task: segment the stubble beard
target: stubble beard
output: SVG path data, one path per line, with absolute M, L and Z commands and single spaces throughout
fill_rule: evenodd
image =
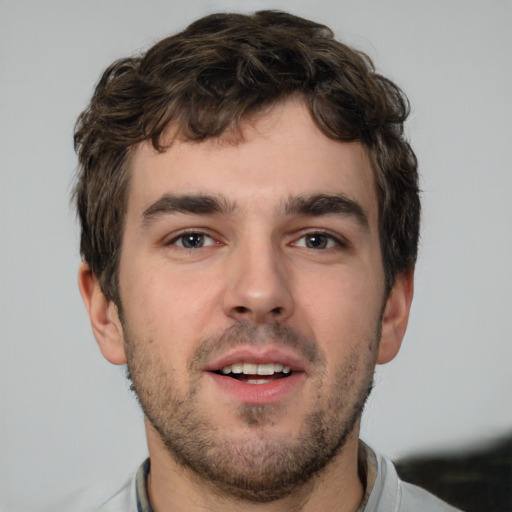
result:
M 195 478 L 207 483 L 219 495 L 257 503 L 264 503 L 284 498 L 304 485 L 329 464 L 342 449 L 357 424 L 372 388 L 375 359 L 374 352 L 380 338 L 380 325 L 368 341 L 368 354 L 354 351 L 336 370 L 334 380 L 327 390 L 323 382 L 326 373 L 324 357 L 313 343 L 287 327 L 279 326 L 265 326 L 265 336 L 259 336 L 253 326 L 241 324 L 217 337 L 204 341 L 189 365 L 190 377 L 188 391 L 180 394 L 174 387 L 172 373 L 164 367 L 160 358 L 146 349 L 150 343 L 135 339 L 124 324 L 129 376 L 132 381 L 132 387 L 146 416 L 172 458 L 183 467 L 191 470 Z M 239 419 L 247 425 L 248 436 L 234 439 L 226 429 L 220 429 L 208 418 L 207 411 L 198 404 L 200 381 L 193 371 L 213 350 L 242 343 L 258 343 L 260 339 L 275 339 L 277 343 L 296 347 L 316 368 L 314 387 L 316 394 L 311 403 L 316 404 L 306 413 L 296 436 L 274 433 L 271 428 L 287 410 L 279 405 L 240 405 L 236 412 Z

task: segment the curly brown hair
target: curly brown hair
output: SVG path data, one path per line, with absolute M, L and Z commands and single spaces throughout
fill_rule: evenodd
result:
M 282 12 L 261 11 L 251 15 L 219 13 L 207 16 L 193 23 L 182 32 L 162 40 L 142 55 L 115 61 L 104 73 L 97 85 L 90 104 L 80 115 L 75 126 L 74 141 L 79 161 L 74 197 L 81 225 L 81 255 L 90 265 L 107 299 L 119 303 L 117 278 L 130 173 L 129 161 L 130 149 L 141 141 L 150 140 L 155 149 L 163 152 L 162 133 L 170 123 L 177 127 L 177 135 L 189 141 L 199 141 L 220 136 L 227 131 L 238 134 L 241 120 L 292 95 L 300 97 L 307 106 L 315 123 L 326 136 L 339 141 L 361 141 L 368 151 L 374 170 L 378 196 L 380 240 L 387 292 L 391 289 L 397 274 L 413 267 L 416 261 L 419 232 L 420 206 L 416 157 L 404 136 L 403 125 L 409 113 L 409 101 L 394 83 L 377 73 L 369 57 L 335 40 L 332 31 L 326 26 Z

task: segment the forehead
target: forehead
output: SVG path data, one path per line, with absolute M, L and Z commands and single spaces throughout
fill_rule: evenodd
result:
M 333 140 L 324 135 L 313 121 L 307 109 L 302 102 L 295 100 L 276 105 L 268 111 L 242 123 L 240 138 L 235 139 L 229 135 L 200 142 L 183 141 L 176 138 L 164 152 L 156 152 L 149 142 L 144 142 L 135 147 L 130 160 L 131 180 L 128 201 L 128 213 L 139 214 L 164 194 L 183 195 L 196 193 L 219 195 L 227 198 L 242 210 L 249 207 L 268 211 L 293 197 L 315 194 L 342 194 L 360 203 L 370 221 L 377 219 L 377 202 L 375 182 L 371 164 L 366 149 L 358 142 L 347 143 Z

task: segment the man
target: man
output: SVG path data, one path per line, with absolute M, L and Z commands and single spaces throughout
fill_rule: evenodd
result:
M 74 136 L 80 164 L 75 196 L 82 228 L 79 285 L 101 353 L 113 364 L 127 364 L 133 387 L 144 411 L 149 455 L 134 479 L 100 509 L 106 511 L 282 510 L 287 511 L 446 511 L 454 509 L 421 490 L 400 482 L 391 463 L 358 440 L 361 412 L 372 385 L 374 365 L 388 362 L 397 354 L 406 328 L 413 292 L 413 273 L 417 250 L 420 211 L 416 157 L 402 135 L 409 104 L 395 84 L 375 73 L 369 58 L 334 40 L 329 28 L 283 13 L 266 11 L 250 16 L 218 13 L 195 22 L 183 32 L 158 43 L 143 56 L 119 60 L 106 70 L 87 109 L 80 115 Z

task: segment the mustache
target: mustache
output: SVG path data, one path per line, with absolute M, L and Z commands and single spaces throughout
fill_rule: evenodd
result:
M 198 369 L 217 354 L 241 345 L 261 345 L 268 344 L 285 347 L 291 347 L 296 351 L 307 361 L 313 365 L 325 365 L 325 357 L 315 342 L 291 327 L 280 323 L 257 325 L 241 321 L 229 327 L 217 334 L 204 339 L 195 352 L 189 364 L 189 370 Z

